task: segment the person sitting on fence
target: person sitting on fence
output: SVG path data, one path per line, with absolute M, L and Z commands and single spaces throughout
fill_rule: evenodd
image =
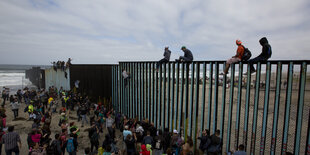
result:
M 183 45 L 181 49 L 184 53 L 184 56 L 180 56 L 179 59 L 176 59 L 176 62 L 192 62 L 193 60 L 193 56 L 191 51 L 189 50 L 184 46 Z
M 260 55 L 254 58 L 249 60 L 248 62 L 250 66 L 250 72 L 252 73 L 256 72 L 256 71 L 253 65 L 254 63 L 267 61 L 271 56 L 272 54 L 272 50 L 270 44 L 269 45 L 268 41 L 266 37 L 264 37 L 259 40 L 259 41 L 262 47 L 262 51 Z
M 166 63 L 169 62 L 171 54 L 171 50 L 170 52 L 169 47 L 165 47 L 165 51 L 163 55 L 165 57 L 162 59 L 158 62 L 157 62 L 156 66 L 156 70 L 157 72 L 159 67 L 162 63 Z
M 231 64 L 236 63 L 242 60 L 242 57 L 244 53 L 244 46 L 242 44 L 241 40 L 236 40 L 236 44 L 238 47 L 236 53 L 236 55 L 226 61 L 226 66 L 223 72 L 223 73 L 220 74 L 222 75 L 227 74 L 230 66 Z
M 70 58 L 68 58 L 68 59 L 65 65 L 66 65 L 66 69 L 70 67 L 72 65 L 71 61 L 73 60 Z
M 128 79 L 130 79 L 130 73 L 128 72 L 124 69 L 122 70 L 122 74 L 124 81 L 124 86 L 127 87 L 128 83 Z

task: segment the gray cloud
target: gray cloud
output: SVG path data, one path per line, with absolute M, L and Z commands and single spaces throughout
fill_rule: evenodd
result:
M 6 64 L 49 64 L 50 61 L 65 60 L 69 57 L 73 57 L 73 63 L 116 63 L 120 61 L 149 60 L 157 60 L 162 57 L 163 47 L 168 45 L 172 51 L 172 60 L 183 54 L 179 49 L 183 44 L 193 51 L 196 60 L 224 60 L 235 54 L 236 47 L 234 43 L 235 39 L 241 39 L 246 46 L 250 48 L 254 55 L 258 55 L 261 50 L 258 40 L 265 35 L 269 39 L 273 49 L 273 59 L 308 59 L 310 26 L 309 9 L 310 3 L 306 0 L 298 0 L 294 1 L 284 0 L 269 1 L 265 0 L 259 1 L 236 0 L 230 1 L 206 0 L 189 0 L 183 1 L 173 0 L 169 1 L 159 0 L 137 1 L 107 1 L 95 0 L 91 1 L 73 0 L 60 0 L 48 1 L 33 0 L 29 1 L 7 0 L 1 0 L 0 5 L 0 55 L 0 62 Z

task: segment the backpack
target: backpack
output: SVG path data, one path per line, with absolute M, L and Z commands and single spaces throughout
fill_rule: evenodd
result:
M 249 60 L 252 55 L 250 50 L 247 48 L 243 46 L 244 50 L 243 56 L 242 57 L 242 61 L 246 61 Z
M 69 138 L 71 139 L 68 139 L 66 148 L 68 153 L 72 153 L 73 152 L 75 148 L 73 142 L 73 138 Z
M 52 155 L 59 154 L 59 152 L 57 150 L 57 141 L 55 140 L 51 143 L 52 144 L 48 146 L 46 150 L 47 152 L 47 154 Z
M 156 140 L 155 145 L 155 149 L 161 150 L 160 149 L 162 148 L 161 139 L 157 139 L 159 140 Z

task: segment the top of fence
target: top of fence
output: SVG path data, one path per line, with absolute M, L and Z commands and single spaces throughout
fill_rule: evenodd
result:
M 292 62 L 294 63 L 292 64 L 301 64 L 305 62 L 308 64 L 310 64 L 310 60 L 271 60 L 267 61 L 261 62 L 261 64 L 267 64 L 265 63 L 270 62 L 272 64 L 278 64 L 276 63 L 281 62 L 283 64 L 288 64 Z M 216 62 L 219 63 L 223 63 L 227 61 L 219 60 L 208 60 L 206 61 L 194 61 L 190 63 L 212 63 L 210 62 L 214 63 Z M 121 61 L 118 63 L 155 63 L 159 61 L 157 61 Z M 169 61 L 169 63 L 178 63 L 175 61 Z M 242 62 L 243 64 L 247 64 L 249 62 Z M 181 61 L 180 63 L 182 63 Z M 184 63 L 186 63 L 185 61 Z

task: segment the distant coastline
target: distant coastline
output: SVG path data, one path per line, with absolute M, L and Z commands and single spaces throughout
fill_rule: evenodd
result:
M 22 71 L 22 70 L 24 71 L 32 68 L 33 67 L 42 67 L 40 68 L 44 69 L 52 66 L 50 65 L 21 65 L 17 64 L 19 65 L 15 64 L 0 64 L 0 70 L 4 70 L 8 71 L 6 70 Z

